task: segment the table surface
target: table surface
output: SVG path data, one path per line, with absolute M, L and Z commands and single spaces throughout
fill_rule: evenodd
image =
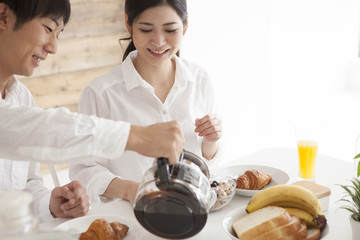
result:
M 316 182 L 331 189 L 329 208 L 324 214 L 328 221 L 328 233 L 321 238 L 325 240 L 346 239 L 351 239 L 352 234 L 349 219 L 350 213 L 345 210 L 338 208 L 344 204 L 338 201 L 345 193 L 338 184 L 348 184 L 353 175 L 354 170 L 354 166 L 351 162 L 338 159 L 323 155 L 318 155 L 316 165 Z M 268 148 L 240 158 L 231 162 L 224 167 L 235 165 L 245 165 L 245 164 L 269 166 L 280 169 L 287 173 L 290 178 L 289 183 L 297 182 L 298 164 L 297 150 L 294 148 Z M 209 214 L 207 222 L 202 231 L 190 239 L 208 240 L 211 239 L 226 239 L 228 238 L 222 226 L 222 220 L 232 211 L 236 209 L 245 208 L 250 198 L 237 195 L 235 195 L 231 202 L 222 209 Z M 87 215 L 93 215 L 110 214 L 130 218 L 137 222 L 130 203 L 121 199 L 117 199 L 106 203 L 96 204 L 92 204 L 92 208 Z M 55 219 L 40 226 L 43 228 L 53 228 L 70 219 Z M 141 239 L 161 239 L 151 234 L 144 230 Z

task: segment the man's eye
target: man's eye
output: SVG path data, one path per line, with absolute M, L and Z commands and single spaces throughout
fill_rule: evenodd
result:
M 45 25 L 44 26 L 50 33 L 51 31 L 52 33 L 53 29 Z

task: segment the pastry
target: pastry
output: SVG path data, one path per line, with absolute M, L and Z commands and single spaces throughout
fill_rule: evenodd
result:
M 86 232 L 81 233 L 79 240 L 122 240 L 126 235 L 128 231 L 129 227 L 126 225 L 122 224 L 118 222 L 114 222 L 110 223 L 103 219 L 97 219 L 93 221 L 89 227 Z
M 236 184 L 236 188 L 240 189 L 251 190 L 259 190 L 266 186 L 271 180 L 271 176 L 265 172 L 252 169 L 253 170 L 248 170 L 242 175 L 237 178 Z

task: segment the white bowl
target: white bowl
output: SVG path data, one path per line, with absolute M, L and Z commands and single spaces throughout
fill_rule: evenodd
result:
M 239 240 L 238 239 L 232 227 L 232 225 L 234 222 L 247 214 L 245 207 L 243 207 L 234 210 L 228 213 L 223 220 L 222 225 L 223 223 L 223 229 L 228 237 L 231 239 L 235 240 Z M 326 226 L 322 232 L 321 233 L 321 239 L 327 235 L 328 235 L 329 230 L 329 226 L 327 224 Z
M 232 238 L 230 239 L 238 240 L 234 231 L 232 227 L 232 224 L 237 220 L 246 215 L 247 213 L 244 207 L 242 207 L 234 210 L 227 214 L 222 223 L 223 224 L 223 228 L 228 237 Z
M 210 184 L 214 181 L 216 181 L 220 183 L 226 183 L 229 188 L 229 189 L 225 190 L 227 191 L 219 190 L 223 192 L 223 193 L 226 192 L 227 195 L 225 196 L 216 196 L 218 197 L 216 201 L 212 207 L 211 206 L 210 212 L 213 212 L 221 209 L 227 205 L 232 199 L 234 197 L 235 193 L 236 182 L 230 177 L 217 177 L 215 178 L 210 179 Z

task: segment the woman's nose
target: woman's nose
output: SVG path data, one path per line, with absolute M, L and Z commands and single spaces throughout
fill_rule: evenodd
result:
M 164 35 L 162 34 L 155 34 L 152 40 L 152 44 L 156 47 L 160 47 L 166 44 L 166 39 Z

